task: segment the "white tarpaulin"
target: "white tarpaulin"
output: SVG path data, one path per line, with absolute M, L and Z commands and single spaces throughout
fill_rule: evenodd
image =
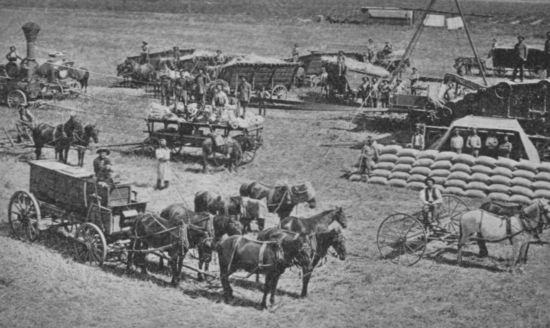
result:
M 464 27 L 464 23 L 462 19 L 463 18 L 457 16 L 457 17 L 446 18 L 447 28 L 450 30 L 454 30 L 459 29 Z
M 424 24 L 425 26 L 436 27 L 444 27 L 445 25 L 445 17 L 444 15 L 440 15 L 428 14 L 425 20 L 424 19 Z

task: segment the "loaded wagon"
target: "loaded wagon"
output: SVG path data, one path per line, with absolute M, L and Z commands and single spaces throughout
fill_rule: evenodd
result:
M 63 227 L 75 240 L 75 255 L 78 260 L 100 265 L 110 256 L 120 256 L 123 250 L 127 245 L 132 224 L 137 216 L 145 211 L 147 203 L 137 200 L 137 194 L 129 184 L 98 183 L 91 172 L 82 168 L 70 166 L 59 162 L 44 160 L 30 161 L 30 190 L 20 190 L 15 192 L 10 199 L 8 210 L 8 219 L 12 234 L 19 239 L 35 241 L 42 231 L 52 228 Z
M 494 75 L 503 77 L 515 67 L 517 61 L 515 52 L 513 47 L 498 47 L 491 50 L 492 56 Z M 534 48 L 528 48 L 527 53 L 527 60 L 524 66 L 526 72 L 526 76 L 537 76 L 539 70 L 547 68 L 546 67 L 547 62 L 546 55 L 543 50 Z
M 339 54 L 336 52 L 328 52 L 310 51 L 312 52 L 308 55 L 301 56 L 297 59 L 301 66 L 297 74 L 297 77 L 300 81 L 297 86 L 304 84 L 316 87 L 321 81 L 321 75 L 323 72 L 322 68 L 324 67 L 326 58 L 331 57 L 336 58 Z M 364 55 L 356 52 L 344 52 L 344 57 L 360 62 L 364 62 Z

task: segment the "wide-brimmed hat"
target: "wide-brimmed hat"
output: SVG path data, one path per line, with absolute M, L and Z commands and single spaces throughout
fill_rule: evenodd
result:
M 524 36 L 519 35 L 517 38 L 519 39 L 517 40 L 525 40 Z
M 426 183 L 427 185 L 428 181 L 432 181 L 432 183 L 435 183 L 435 180 L 433 178 L 429 177 L 427 177 L 424 181 L 425 185 Z
M 148 43 L 146 41 L 142 41 L 143 44 L 147 45 Z
M 96 153 L 99 154 L 103 152 L 104 152 L 108 155 L 110 155 L 110 150 L 106 148 L 101 148 L 97 149 Z

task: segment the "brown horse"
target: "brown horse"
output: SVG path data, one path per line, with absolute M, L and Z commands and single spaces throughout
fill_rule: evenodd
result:
M 531 204 L 523 208 L 520 213 L 509 217 L 502 217 L 481 209 L 470 211 L 463 214 L 460 219 L 460 226 L 457 261 L 460 266 L 462 263 L 462 249 L 470 239 L 477 241 L 480 251 L 479 256 L 484 257 L 488 255 L 486 244 L 487 242 L 494 243 L 505 241 L 509 241 L 513 246 L 512 266 L 520 265 L 526 263 L 530 239 L 543 226 L 550 223 L 549 212 L 550 208 L 547 200 L 536 200 Z
M 242 236 L 231 236 L 221 241 L 218 250 L 218 254 L 220 269 L 220 277 L 224 292 L 224 298 L 225 302 L 229 302 L 233 297 L 233 291 L 229 282 L 229 276 L 238 270 L 243 270 L 252 274 L 257 273 L 266 275 L 265 282 L 264 293 L 261 304 L 261 308 L 266 308 L 266 302 L 267 294 L 271 292 L 270 301 L 272 306 L 275 301 L 275 293 L 280 275 L 289 267 L 293 265 L 305 266 L 309 267 L 310 260 L 309 256 L 310 252 L 306 238 L 298 234 L 294 234 L 289 238 L 287 234 L 283 233 L 282 239 L 275 241 L 260 241 L 252 240 Z
M 327 210 L 308 218 L 288 217 L 280 221 L 280 226 L 285 229 L 306 234 L 318 233 L 328 231 L 329 225 L 337 221 L 343 228 L 347 228 L 347 218 L 342 207 L 338 207 L 331 210 Z
M 148 63 L 142 64 L 132 59 L 126 59 L 123 63 L 117 66 L 117 76 L 122 76 L 125 80 L 131 78 L 133 82 L 137 82 L 148 83 L 154 81 L 154 74 L 155 70 L 153 66 Z
M 200 191 L 195 194 L 194 203 L 195 208 L 195 212 L 208 212 L 214 214 L 235 215 L 239 215 L 241 212 L 240 205 L 241 207 L 241 202 L 240 197 L 231 197 L 225 198 L 215 193 L 208 191 Z
M 237 166 L 241 163 L 242 157 L 242 149 L 239 143 L 231 138 L 226 138 L 224 145 L 216 145 L 212 138 L 206 138 L 202 144 L 203 170 L 203 172 L 207 173 L 207 163 L 208 157 L 212 156 L 216 156 L 215 152 L 226 156 L 227 160 L 227 166 L 230 171 L 236 170 Z
M 90 75 L 88 69 L 81 67 L 75 67 L 73 66 L 68 68 L 68 76 L 73 79 L 77 81 L 79 84 L 81 89 L 85 92 L 87 92 L 88 83 Z
M 258 182 L 248 183 L 242 184 L 239 191 L 241 196 L 245 196 L 255 199 L 266 199 L 269 212 L 277 214 L 281 219 L 288 217 L 296 205 L 306 201 L 311 209 L 316 207 L 315 191 L 309 182 L 299 185 L 292 186 L 288 185 L 269 186 Z

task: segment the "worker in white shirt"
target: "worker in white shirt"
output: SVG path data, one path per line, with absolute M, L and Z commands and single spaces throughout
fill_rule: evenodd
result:
M 464 144 L 464 140 L 462 136 L 461 137 L 460 132 L 457 128 L 455 131 L 455 135 L 451 138 L 450 145 L 451 151 L 461 154 Z
M 416 131 L 412 138 L 411 142 L 412 148 L 420 150 L 423 150 L 425 145 L 424 138 L 424 136 L 422 132 L 422 130 L 419 126 Z
M 156 190 L 161 190 L 169 187 L 169 183 L 169 176 L 168 178 L 169 171 L 170 151 L 167 146 L 166 139 L 160 139 L 159 143 L 159 147 L 155 151 L 155 157 L 157 160 L 157 183 Z
M 466 144 L 467 148 L 471 149 L 471 152 L 474 157 L 478 157 L 481 146 L 481 140 L 479 136 L 477 135 L 477 131 L 476 129 L 472 129 L 472 133 L 471 134 L 468 138 Z
M 425 179 L 426 187 L 419 192 L 419 196 L 423 206 L 422 210 L 424 221 L 429 224 L 434 221 L 437 221 L 437 224 L 439 224 L 438 219 L 438 210 L 442 203 L 442 196 L 440 190 L 434 186 L 435 180 L 429 177 Z

